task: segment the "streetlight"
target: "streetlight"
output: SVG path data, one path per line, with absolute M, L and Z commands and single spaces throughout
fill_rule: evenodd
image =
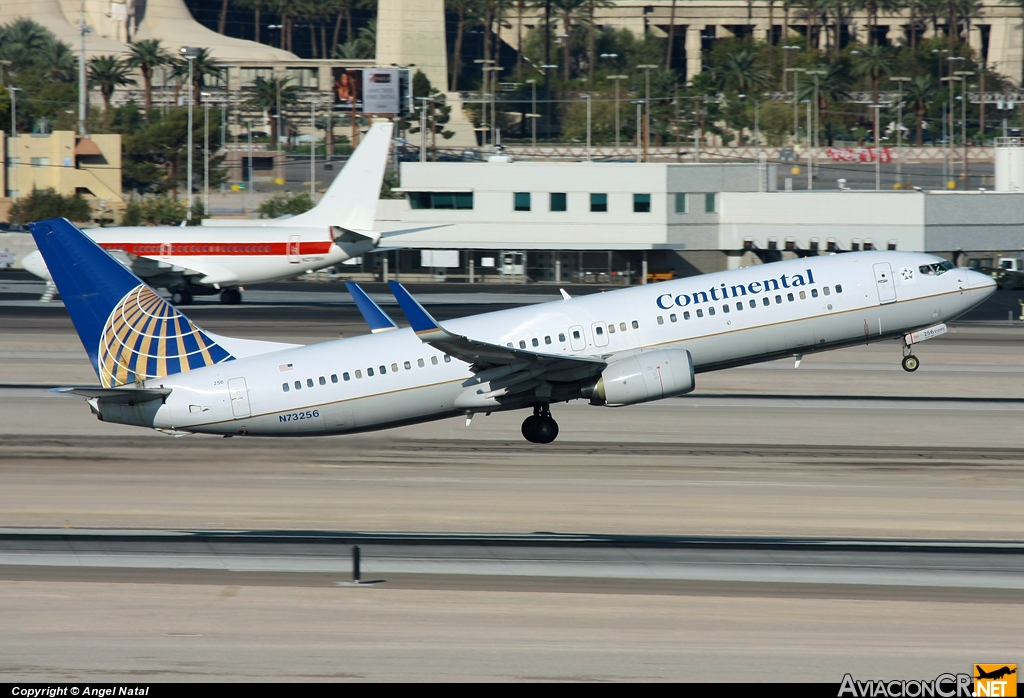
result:
M 310 99 L 311 119 L 311 131 L 310 154 L 310 199 L 315 205 L 315 165 L 316 137 L 317 133 L 315 121 L 315 106 L 322 101 L 315 99 Z
M 796 45 L 785 45 L 781 47 L 783 51 L 783 74 L 784 80 L 783 87 L 783 91 L 786 91 L 787 87 L 787 73 L 789 72 L 788 65 L 788 51 L 797 51 L 801 49 L 801 47 Z
M 813 190 L 813 184 L 811 162 L 811 148 L 807 147 L 807 187 L 808 191 Z M 809 138 L 811 127 L 811 105 L 810 100 L 803 100 L 801 101 L 807 105 L 806 110 L 806 132 Z
M 539 67 L 544 71 L 545 79 L 546 115 L 546 120 L 548 137 L 550 138 L 551 128 L 551 111 L 552 107 L 551 102 L 551 89 L 550 89 L 551 75 L 550 70 L 557 70 L 559 66 L 555 64 L 545 63 Z M 549 23 L 546 23 L 546 30 L 549 34 L 550 28 Z M 547 6 L 546 13 L 549 10 L 550 0 Z M 546 50 L 550 48 L 547 45 Z
M 190 221 L 192 217 L 193 200 L 192 196 L 193 174 L 193 107 L 194 99 L 193 68 L 193 62 L 200 52 L 200 48 L 184 46 L 179 50 L 186 59 L 189 67 L 188 97 L 188 127 L 187 180 L 187 205 L 186 220 Z
M 247 121 L 248 141 L 248 177 L 247 188 L 248 194 L 250 218 L 255 214 L 254 179 L 252 128 L 252 121 Z
M 896 129 L 897 133 L 897 186 L 902 187 L 902 153 L 901 149 L 902 143 L 902 112 L 903 90 L 902 86 L 904 82 L 911 81 L 912 77 L 889 77 L 890 81 L 897 82 L 898 86 L 898 101 L 897 105 L 898 111 L 897 125 Z
M 540 115 L 537 113 L 536 102 L 536 79 L 528 79 L 525 81 L 531 85 L 532 94 L 531 107 L 531 113 L 527 114 L 526 117 L 531 119 L 531 137 L 532 147 L 536 150 L 536 122 Z
M 643 135 L 643 161 L 646 162 L 648 158 L 649 135 L 650 125 L 650 69 L 658 69 L 658 65 L 645 64 L 636 66 L 637 69 L 641 69 L 645 71 L 645 109 Z
M 967 71 L 961 70 L 954 73 L 961 79 L 961 98 L 962 106 L 961 137 L 963 153 L 963 168 L 964 186 L 965 190 L 969 188 L 968 155 L 968 146 L 966 138 L 966 122 L 967 86 L 965 81 L 968 76 L 974 75 L 974 71 Z
M 209 216 L 209 102 L 204 100 L 204 181 L 204 215 Z M 213 93 L 201 92 L 201 96 L 206 97 L 211 97 Z
M 615 81 L 615 145 L 617 150 L 620 146 L 620 119 L 619 96 L 620 80 L 628 79 L 628 75 L 611 75 L 606 78 Z
M 814 152 L 814 156 L 810 160 L 812 163 L 812 170 L 816 165 L 816 154 L 819 147 L 820 119 L 819 82 L 819 76 L 828 74 L 826 70 L 818 69 L 805 71 L 807 75 L 813 75 L 814 79 L 814 131 L 811 143 Z
M 954 125 L 953 121 L 954 103 L 954 84 L 959 78 L 951 75 L 940 79 L 949 84 L 948 119 L 948 123 L 946 120 L 946 111 L 943 112 L 943 127 L 946 132 L 946 141 L 944 151 L 944 161 L 946 165 L 947 176 L 954 177 L 953 168 L 953 162 L 951 157 L 954 138 Z M 944 183 L 944 188 L 949 188 L 949 180 Z
M 798 102 L 797 95 L 798 91 L 799 73 L 805 72 L 805 69 L 801 68 L 787 68 L 786 73 L 790 72 L 794 73 L 793 100 L 794 125 L 793 136 L 794 145 L 796 145 L 798 141 Z
M 880 184 L 880 178 L 879 133 L 879 110 L 886 105 L 876 104 L 868 105 L 870 109 L 875 109 L 874 128 L 874 151 L 875 173 L 875 190 L 878 191 L 881 189 Z
M 588 92 L 581 95 L 586 100 L 587 108 L 587 118 L 586 122 L 587 126 L 586 131 L 586 160 L 591 162 L 591 119 L 592 111 L 591 107 L 592 103 L 591 96 Z
M 481 65 L 482 77 L 480 97 L 481 103 L 481 131 L 485 126 L 489 127 L 490 123 L 487 119 L 487 114 L 488 74 L 488 69 L 495 61 L 492 59 L 475 59 L 473 63 Z M 486 146 L 486 136 L 482 136 L 484 143 Z M 421 136 L 423 135 L 421 130 Z
M 637 137 L 636 146 L 636 162 L 638 163 L 642 161 L 642 145 L 641 112 L 641 107 L 645 102 L 645 100 L 632 100 L 632 103 L 636 105 L 636 133 Z
M 86 71 L 86 35 L 92 31 L 86 22 L 85 7 L 85 0 L 81 0 L 80 5 L 79 31 L 80 35 L 79 76 L 79 135 L 83 137 L 87 134 L 86 120 L 87 116 L 87 93 L 88 87 Z
M 16 93 L 23 90 L 12 85 L 7 88 L 9 93 L 11 106 L 11 131 L 10 142 L 13 150 L 16 146 L 15 140 L 17 136 L 16 115 Z M 12 169 L 16 170 L 12 178 L 14 186 L 10 187 L 12 194 L 12 198 L 17 202 L 19 190 L 18 180 L 16 171 L 19 165 L 19 158 L 15 156 L 11 156 Z

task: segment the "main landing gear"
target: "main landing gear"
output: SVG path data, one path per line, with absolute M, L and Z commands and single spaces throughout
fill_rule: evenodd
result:
M 240 290 L 236 288 L 226 288 L 221 291 L 220 296 L 220 303 L 227 305 L 231 305 L 240 304 L 242 297 Z
M 525 419 L 522 425 L 522 434 L 530 443 L 551 443 L 557 437 L 559 429 L 556 421 L 552 418 L 549 404 L 534 404 L 534 414 Z
M 193 296 L 188 290 L 180 288 L 169 289 L 171 294 L 171 303 L 176 306 L 187 305 L 191 304 L 193 300 Z

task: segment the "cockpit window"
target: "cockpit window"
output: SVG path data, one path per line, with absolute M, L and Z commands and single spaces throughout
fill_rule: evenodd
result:
M 948 261 L 943 261 L 943 262 L 927 265 L 923 265 L 919 267 L 919 272 L 923 275 L 928 275 L 939 276 L 947 272 L 956 268 L 955 265 Z

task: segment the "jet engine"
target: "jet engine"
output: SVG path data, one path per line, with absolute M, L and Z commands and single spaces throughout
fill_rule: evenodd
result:
M 583 389 L 583 396 L 590 398 L 592 405 L 622 406 L 661 399 L 691 392 L 695 386 L 693 362 L 689 351 L 682 349 L 661 349 L 633 354 L 612 360 L 595 382 Z

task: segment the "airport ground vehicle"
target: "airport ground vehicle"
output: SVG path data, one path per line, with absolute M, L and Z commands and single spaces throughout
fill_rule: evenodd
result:
M 968 260 L 970 268 L 989 275 L 996 280 L 999 288 L 1003 290 L 1010 290 L 1024 288 L 1024 258 L 1018 257 L 997 257 L 993 258 L 973 258 Z

